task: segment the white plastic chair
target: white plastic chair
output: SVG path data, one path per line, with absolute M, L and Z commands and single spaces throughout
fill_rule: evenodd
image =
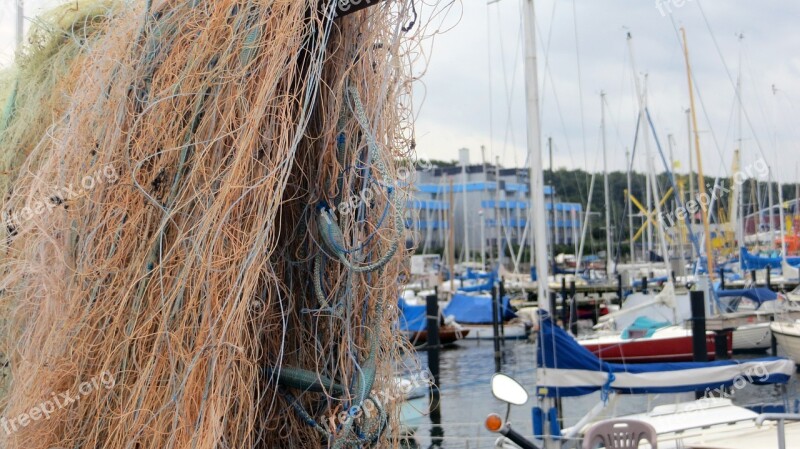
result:
M 591 426 L 584 435 L 582 449 L 593 449 L 599 447 L 604 447 L 607 449 L 637 449 L 641 440 L 646 440 L 650 445 L 651 449 L 657 449 L 657 435 L 655 430 L 650 424 L 643 421 L 623 419 L 613 419 L 599 422 Z

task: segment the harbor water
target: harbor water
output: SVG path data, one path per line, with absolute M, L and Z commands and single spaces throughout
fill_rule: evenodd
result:
M 485 429 L 483 422 L 488 413 L 506 414 L 506 404 L 494 398 L 490 389 L 490 380 L 495 371 L 493 341 L 481 340 L 462 341 L 440 352 L 440 394 L 441 426 L 433 426 L 428 416 L 424 417 L 416 428 L 414 439 L 420 448 L 440 447 L 449 449 L 458 448 L 492 448 L 498 437 Z M 526 388 L 531 397 L 526 405 L 511 407 L 509 421 L 514 429 L 527 436 L 532 435 L 531 409 L 537 403 L 534 397 L 535 373 L 535 345 L 528 341 L 506 341 L 503 353 L 502 372 L 515 378 Z M 619 396 L 611 412 L 620 415 L 647 411 L 658 405 L 693 400 L 694 394 L 635 396 Z M 732 388 L 729 394 L 734 403 L 740 405 L 781 403 L 784 397 L 781 386 L 753 386 L 748 384 L 742 389 Z M 601 400 L 599 393 L 575 398 L 564 398 L 562 404 L 563 418 L 566 426 L 573 425 L 590 409 Z M 786 386 L 790 408 L 798 405 L 798 383 L 800 379 L 796 374 L 791 383 Z M 735 359 L 743 359 L 768 356 L 767 354 L 734 354 Z M 422 368 L 427 369 L 427 357 L 425 352 L 418 352 L 417 357 Z

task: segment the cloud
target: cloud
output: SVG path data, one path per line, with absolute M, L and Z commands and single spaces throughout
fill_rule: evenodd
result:
M 625 147 L 632 145 L 637 113 L 632 70 L 626 34 L 631 31 L 637 72 L 647 73 L 648 105 L 663 146 L 667 145 L 667 134 L 674 134 L 676 159 L 688 159 L 686 114 L 689 102 L 682 46 L 671 19 L 660 14 L 654 1 L 608 0 L 601 2 L 573 2 L 537 0 L 539 82 L 542 86 L 542 137 L 552 136 L 556 146 L 556 164 L 595 169 L 600 117 L 600 90 L 607 92 L 610 166 L 614 170 L 623 168 Z M 794 18 L 800 16 L 800 3 L 772 0 L 764 2 L 692 0 L 672 9 L 675 27 L 686 27 L 696 84 L 699 127 L 706 171 L 714 175 L 730 174 L 731 156 L 737 142 L 735 128 L 735 80 L 738 75 L 740 46 L 737 34 L 742 32 L 744 124 L 743 128 L 743 162 L 764 156 L 773 166 L 780 157 L 779 179 L 788 182 L 797 180 L 800 108 L 800 86 L 795 82 L 800 74 L 800 37 L 794 31 Z M 520 1 L 506 0 L 488 6 L 485 2 L 464 0 L 462 21 L 446 35 L 437 39 L 425 82 L 426 97 L 417 122 L 420 157 L 455 158 L 459 147 L 471 147 L 474 161 L 482 144 L 509 166 L 526 158 L 524 91 L 520 42 Z M 575 40 L 572 4 L 576 8 L 578 46 Z M 779 86 L 778 95 L 772 96 L 771 85 Z

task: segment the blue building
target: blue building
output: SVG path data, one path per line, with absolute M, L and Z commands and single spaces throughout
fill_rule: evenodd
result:
M 496 246 L 497 240 L 517 245 L 530 238 L 531 230 L 525 231 L 528 219 L 529 193 L 529 169 L 501 168 L 487 164 L 418 169 L 415 174 L 413 197 L 407 204 L 407 226 L 417 244 L 424 249 L 430 250 L 444 247 L 448 237 L 450 209 L 451 184 L 455 249 L 460 253 L 467 245 L 473 253 L 481 250 L 481 233 L 487 250 Z M 556 244 L 573 245 L 579 239 L 584 216 L 581 204 L 560 202 L 551 186 L 545 186 L 548 235 L 550 240 L 554 228 Z

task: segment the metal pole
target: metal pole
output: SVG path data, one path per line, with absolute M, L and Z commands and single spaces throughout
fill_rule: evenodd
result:
M 700 140 L 694 102 L 694 91 L 692 77 L 691 67 L 689 59 L 688 46 L 685 29 L 681 27 L 681 33 L 683 38 L 684 54 L 687 71 L 687 77 L 690 100 L 691 115 L 694 133 L 695 147 L 695 151 L 697 159 L 698 173 L 698 188 L 702 198 L 708 198 L 705 187 L 705 182 L 700 145 Z M 704 207 L 700 207 L 703 221 L 705 239 L 705 247 L 707 258 L 707 270 L 709 277 L 713 276 L 714 261 L 713 252 L 711 245 L 711 236 L 709 218 L 709 212 Z
M 628 207 L 629 241 L 630 249 L 629 247 L 631 262 L 635 261 L 635 256 L 633 236 L 633 218 L 632 201 L 628 195 L 632 194 L 631 185 L 631 179 L 632 161 L 630 152 L 626 150 L 627 176 L 627 182 L 626 199 Z
M 548 137 L 549 160 L 551 184 L 550 207 L 551 208 L 550 215 L 552 219 L 550 228 L 551 242 L 550 254 L 552 263 L 553 271 L 555 272 L 556 261 L 555 260 L 556 253 L 555 246 L 557 242 L 556 231 L 557 227 L 556 220 L 556 211 L 554 198 L 555 196 L 555 181 L 552 152 L 553 150 L 552 137 Z
M 533 0 L 524 0 L 523 16 L 525 35 L 525 61 L 527 136 L 527 145 L 529 153 L 530 167 L 530 190 L 531 216 L 534 223 L 532 237 L 535 243 L 535 262 L 539 282 L 537 282 L 539 298 L 546 298 L 548 273 L 546 245 L 546 240 L 544 196 L 540 135 L 540 123 L 538 97 L 538 72 L 536 50 L 535 23 L 535 12 Z
M 465 159 L 462 163 L 462 180 L 463 214 L 464 240 L 463 245 L 464 262 L 469 262 L 470 260 L 469 229 L 468 215 L 467 178 L 468 178 L 467 171 L 467 162 Z
M 503 278 L 502 277 L 498 283 L 498 291 L 499 295 L 498 302 L 498 309 L 499 327 L 501 339 L 501 344 L 504 348 L 505 344 L 504 321 L 505 309 L 505 305 L 504 301 L 505 295 L 505 287 Z
M 543 181 L 540 127 L 538 84 L 538 73 L 536 49 L 535 10 L 533 0 L 523 0 L 524 41 L 526 94 L 526 114 L 527 146 L 529 154 L 530 168 L 530 202 L 529 215 L 532 220 L 531 248 L 534 253 L 534 259 L 538 277 L 537 290 L 540 305 L 546 313 L 549 305 L 541 299 L 547 298 L 548 264 L 546 242 L 546 217 L 544 203 L 545 199 Z M 560 446 L 547 431 L 543 437 L 545 449 L 550 449 Z M 541 404 L 544 410 L 548 410 L 553 404 L 552 399 L 544 399 Z M 545 423 L 545 429 L 551 427 Z
M 500 203 L 500 167 L 499 156 L 496 156 L 495 160 L 496 164 L 495 173 L 496 180 L 495 185 L 495 202 L 494 206 L 495 226 L 495 234 L 497 250 L 497 268 L 498 273 L 503 263 L 503 252 Z
M 480 235 L 481 243 L 480 247 L 481 253 L 481 259 L 482 269 L 486 270 L 485 249 L 485 219 L 483 210 L 479 210 L 478 215 L 479 213 L 480 225 Z
M 601 117 L 602 139 L 603 160 L 604 180 L 605 219 L 606 233 L 606 279 L 610 279 L 612 258 L 611 251 L 611 207 L 607 160 L 607 147 L 605 121 L 605 93 L 601 91 Z
M 689 154 L 689 200 L 693 200 L 695 197 L 695 188 L 694 173 L 692 133 L 691 118 L 691 109 L 686 109 L 687 127 L 688 146 Z M 695 223 L 694 213 L 690 218 L 690 224 L 692 227 Z M 694 253 L 694 244 L 691 250 Z M 694 254 L 691 256 L 694 257 Z

